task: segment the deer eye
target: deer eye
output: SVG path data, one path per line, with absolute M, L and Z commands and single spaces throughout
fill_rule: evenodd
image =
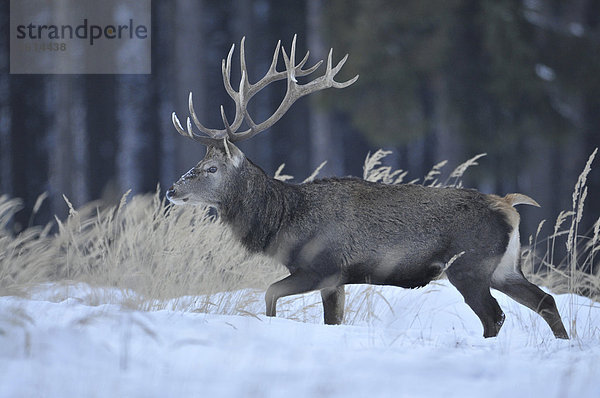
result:
M 215 173 L 217 171 L 217 167 L 213 166 L 211 168 L 210 166 L 207 170 L 207 172 L 211 173 Z

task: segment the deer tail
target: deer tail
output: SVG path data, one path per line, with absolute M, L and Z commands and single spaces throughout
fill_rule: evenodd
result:
M 523 204 L 531 205 L 537 207 L 541 207 L 535 200 L 528 196 L 523 194 L 515 193 L 510 193 L 512 194 L 507 194 L 504 198 L 504 200 L 512 206 Z

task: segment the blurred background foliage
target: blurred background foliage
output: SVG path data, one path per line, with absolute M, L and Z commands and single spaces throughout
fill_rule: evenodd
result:
M 0 84 L 0 193 L 24 199 L 24 209 L 15 217 L 15 231 L 31 223 L 44 223 L 68 211 L 61 194 L 67 195 L 76 207 L 95 199 L 113 203 L 129 188 L 135 193 L 154 191 L 158 182 L 164 190 L 202 157 L 205 149 L 179 136 L 171 125 L 170 112 L 186 117 L 188 91 L 193 91 L 196 111 L 208 127 L 221 127 L 219 105 L 223 103 L 229 116 L 234 109 L 222 85 L 220 62 L 231 46 L 245 36 L 250 81 L 255 82 L 267 71 L 277 39 L 288 49 L 294 34 L 298 33 L 298 51 L 311 50 L 310 64 L 326 57 L 329 48 L 334 47 L 334 63 L 347 53 L 351 54 L 338 80 L 361 74 L 357 84 L 341 91 L 332 90 L 299 101 L 272 129 L 241 145 L 247 156 L 271 175 L 285 161 L 285 172 L 302 180 L 322 161 L 329 160 L 323 175 L 361 175 L 365 154 L 378 148 L 391 149 L 390 166 L 409 170 L 408 180 L 421 177 L 436 163 L 449 159 L 449 169 L 480 152 L 488 153 L 466 177 L 466 186 L 500 194 L 516 191 L 528 194 L 542 204 L 542 209 L 522 209 L 528 236 L 542 218 L 554 219 L 560 210 L 570 207 L 572 189 L 587 158 L 600 141 L 600 0 L 514 0 L 314 0 L 302 1 L 250 0 L 244 1 L 152 0 L 152 75 L 9 75 L 9 1 L 1 1 Z M 283 83 L 266 88 L 249 107 L 256 121 L 263 121 L 277 107 L 285 88 Z M 593 171 L 588 178 L 589 194 L 586 210 L 590 225 L 600 213 L 600 173 Z M 37 196 L 46 191 L 50 195 L 33 220 L 30 216 Z M 232 81 L 239 81 L 239 72 L 234 61 Z

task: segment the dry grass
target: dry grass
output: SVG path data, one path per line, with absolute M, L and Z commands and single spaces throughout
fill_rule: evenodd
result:
M 57 260 L 53 250 L 54 238 L 49 235 L 50 225 L 43 228 L 37 226 L 29 228 L 15 237 L 8 231 L 8 227 L 14 214 L 21 210 L 22 206 L 21 201 L 17 199 L 10 199 L 6 196 L 0 196 L 0 294 L 21 294 L 30 286 L 48 280 L 52 277 L 52 266 Z
M 529 239 L 530 246 L 523 256 L 523 266 L 537 282 L 543 284 L 558 293 L 573 293 L 589 297 L 596 301 L 600 301 L 600 269 L 597 265 L 597 254 L 600 249 L 600 217 L 596 220 L 592 229 L 583 233 L 579 230 L 584 214 L 584 207 L 587 196 L 587 190 L 586 181 L 596 154 L 597 148 L 590 156 L 574 188 L 572 199 L 572 209 L 560 212 L 554 223 L 551 233 L 546 237 L 540 236 L 545 226 L 545 220 L 540 222 L 536 234 Z
M 283 267 L 261 256 L 250 256 L 233 238 L 227 228 L 206 209 L 195 207 L 175 207 L 166 205 L 158 190 L 154 195 L 136 195 L 129 199 L 126 193 L 118 205 L 106 207 L 91 203 L 76 211 L 65 197 L 70 213 L 66 220 L 58 220 L 44 227 L 30 227 L 16 236 L 9 231 L 10 219 L 22 208 L 19 200 L 0 196 L 0 295 L 27 295 L 33 286 L 46 282 L 70 284 L 81 282 L 108 292 L 120 291 L 119 297 L 106 297 L 97 293 L 88 297 L 91 305 L 109 301 L 144 310 L 152 310 L 164 308 L 212 313 L 253 315 L 262 312 L 262 292 L 271 283 L 288 274 Z M 541 236 L 545 222 L 540 223 L 537 233 L 530 238 L 530 247 L 523 251 L 523 268 L 530 279 L 559 293 L 570 292 L 586 295 L 598 301 L 600 297 L 600 276 L 594 266 L 600 246 L 600 218 L 588 235 L 579 232 L 587 192 L 586 181 L 596 152 L 594 151 L 577 182 L 573 196 L 573 208 L 559 215 L 549 236 Z M 363 322 L 374 316 L 372 301 L 382 299 L 378 289 L 374 288 L 348 294 L 346 323 Z M 392 184 L 402 183 L 408 172 L 382 165 L 382 161 L 390 152 L 379 151 L 365 158 L 364 179 Z M 462 186 L 461 178 L 468 168 L 477 164 L 480 154 L 460 165 L 442 179 L 445 161 L 435 165 L 420 183 L 430 186 Z M 319 297 L 306 301 L 305 308 L 318 305 Z M 301 312 L 289 314 L 291 318 L 303 320 L 307 315 Z M 565 246 L 567 255 L 560 258 L 557 253 Z M 290 179 L 279 169 L 277 174 L 280 179 Z M 288 298 L 288 303 L 305 298 Z M 38 199 L 37 210 L 45 197 Z
M 122 300 L 127 300 L 128 304 L 143 309 L 160 309 L 169 302 L 172 307 L 176 297 L 204 295 L 206 303 L 195 302 L 194 307 L 228 307 L 225 296 L 217 303 L 210 302 L 211 296 L 218 292 L 249 288 L 264 289 L 273 279 L 285 275 L 284 268 L 260 256 L 250 256 L 232 237 L 230 232 L 204 208 L 166 206 L 158 191 L 153 195 L 136 195 L 128 201 L 125 194 L 119 205 L 101 209 L 94 202 L 76 211 L 66 200 L 71 213 L 65 221 L 56 220 L 59 231 L 50 236 L 48 232 L 50 228 L 30 228 L 14 237 L 3 228 L 0 232 L 0 295 L 24 294 L 34 285 L 48 281 L 70 283 L 81 282 L 94 286 L 122 289 Z M 0 198 L 0 225 L 6 227 L 10 218 L 20 208 L 19 201 Z

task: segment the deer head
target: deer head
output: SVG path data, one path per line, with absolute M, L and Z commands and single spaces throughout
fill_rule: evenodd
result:
M 289 57 L 279 41 L 276 46 L 270 67 L 265 76 L 252 85 L 248 80 L 244 44 L 246 38 L 241 39 L 240 54 L 240 62 L 241 76 L 238 91 L 233 89 L 230 78 L 232 57 L 235 45 L 232 45 L 226 60 L 222 59 L 222 72 L 224 87 L 235 104 L 235 118 L 231 124 L 227 118 L 223 106 L 220 107 L 224 129 L 208 129 L 200 123 L 194 109 L 192 93 L 190 93 L 188 102 L 190 115 L 187 119 L 185 130 L 175 113 L 171 116 L 176 130 L 182 135 L 199 142 L 207 147 L 207 153 L 199 163 L 180 178 L 167 192 L 167 197 L 173 204 L 203 204 L 218 207 L 228 188 L 239 182 L 240 171 L 247 162 L 245 155 L 233 144 L 250 138 L 272 126 L 282 117 L 296 100 L 311 93 L 328 88 L 346 88 L 358 80 L 358 75 L 345 82 L 337 82 L 333 79 L 347 60 L 348 54 L 332 68 L 332 48 L 328 56 L 325 74 L 305 84 L 299 84 L 296 78 L 311 74 L 318 69 L 322 61 L 317 62 L 314 66 L 304 69 L 309 56 L 309 51 L 300 62 L 296 65 L 296 36 L 294 36 Z M 248 112 L 248 104 L 252 97 L 269 84 L 284 79 L 288 81 L 285 95 L 279 106 L 272 115 L 261 123 L 256 124 Z M 280 48 L 283 55 L 285 71 L 276 71 Z M 193 131 L 192 120 L 196 127 L 202 134 Z M 247 126 L 246 130 L 239 132 L 243 122 Z

